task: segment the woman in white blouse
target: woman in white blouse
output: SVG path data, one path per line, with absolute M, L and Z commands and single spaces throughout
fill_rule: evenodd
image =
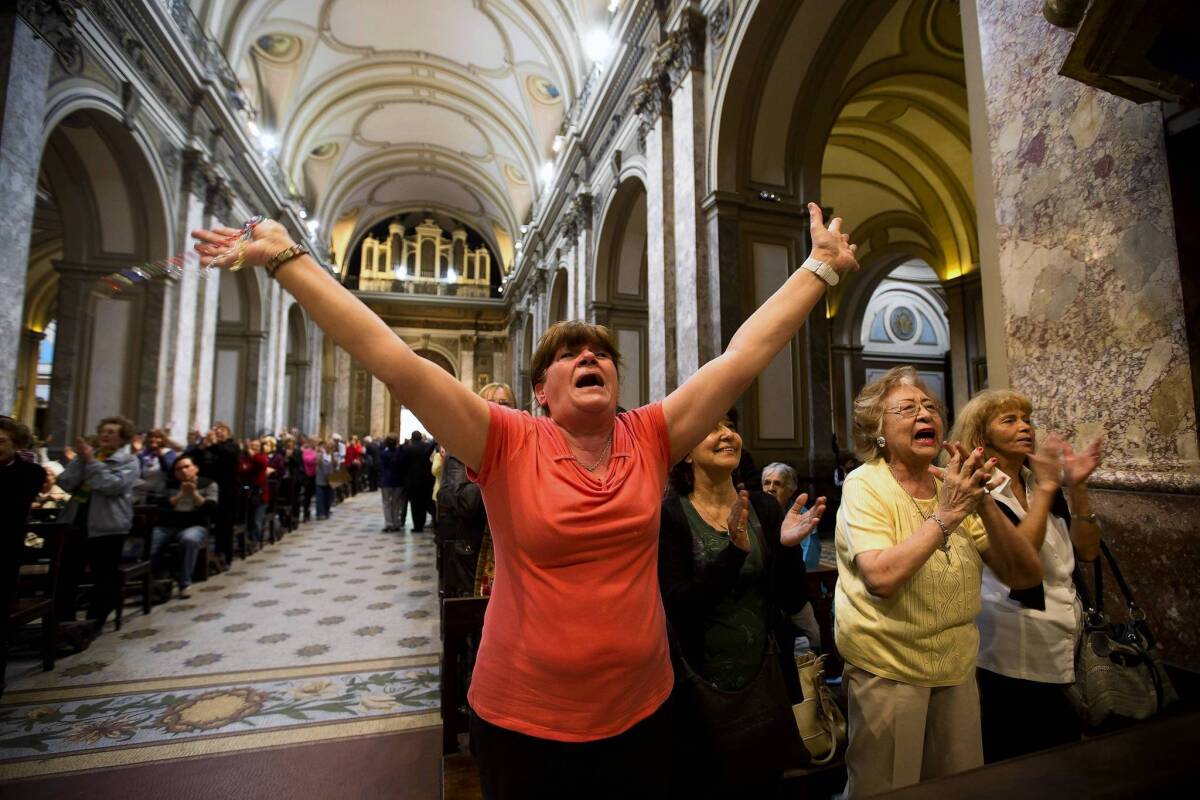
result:
M 1086 480 L 1100 462 L 1100 438 L 1076 455 L 1068 444 L 1053 433 L 1037 448 L 1030 399 L 1009 390 L 987 390 L 977 395 L 963 409 L 949 438 L 970 448 L 982 446 L 1008 479 L 991 491 L 1001 509 L 1038 550 L 1043 566 L 1043 584 L 1030 590 L 1009 590 L 986 565 L 983 574 L 981 612 L 976 620 L 981 637 L 977 665 L 985 762 L 989 763 L 1079 739 L 1080 725 L 1062 690 L 1074 681 L 1074 654 L 1081 612 L 1072 577 L 1076 560 L 1093 561 L 1099 554 L 1099 529 L 1091 512 Z

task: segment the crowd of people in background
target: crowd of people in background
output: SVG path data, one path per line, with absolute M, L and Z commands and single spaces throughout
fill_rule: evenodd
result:
M 394 505 L 394 485 L 401 493 L 399 522 L 390 517 L 385 531 L 402 531 L 406 515 L 403 504 L 411 505 L 413 530 L 422 531 L 432 503 L 434 481 L 432 458 L 437 446 L 418 432 L 401 448 L 392 434 L 382 444 L 367 436 L 317 438 L 291 430 L 235 440 L 230 424 L 218 421 L 208 431 L 190 430 L 185 444 L 177 443 L 163 428 L 139 432 L 130 420 L 116 416 L 100 420 L 93 435 L 83 436 L 52 458 L 48 448 L 37 443 L 25 424 L 0 416 L 0 522 L 5 530 L 20 531 L 34 508 L 39 520 L 69 523 L 80 546 L 67 548 L 61 578 L 66 599 L 56 611 L 59 622 L 74 622 L 80 610 L 87 614 L 85 641 L 101 633 L 119 601 L 116 582 L 121 563 L 140 557 L 126 539 L 134 526 L 134 508 L 154 508 L 149 550 L 153 569 L 164 587 L 176 586 L 179 598 L 188 598 L 201 553 L 210 554 L 206 569 L 220 571 L 263 546 L 277 520 L 271 518 L 272 492 L 283 486 L 294 487 L 300 520 L 328 519 L 340 499 L 383 488 L 385 512 Z M 7 604 L 14 595 L 25 536 L 5 536 L 2 596 Z M 91 590 L 77 590 L 87 570 Z

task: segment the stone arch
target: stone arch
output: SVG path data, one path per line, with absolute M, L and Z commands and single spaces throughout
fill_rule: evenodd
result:
M 569 289 L 568 285 L 569 281 L 568 273 L 566 267 L 559 267 L 554 276 L 549 295 L 548 315 L 548 326 L 557 322 L 566 320 L 570 318 L 568 303 Z
M 99 417 L 120 412 L 144 427 L 159 421 L 158 396 L 145 388 L 155 385 L 162 356 L 161 316 L 157 312 L 167 288 L 164 279 L 104 282 L 105 276 L 137 266 L 164 263 L 172 251 L 173 225 L 161 164 L 140 125 L 122 125 L 120 108 L 93 93 L 82 92 L 51 107 L 44 130 L 35 211 L 35 227 L 23 319 L 30 334 L 51 315 L 55 321 L 55 367 L 51 381 L 49 406 L 40 435 L 49 435 L 56 445 L 90 431 Z M 21 360 L 28 367 L 33 342 L 28 341 Z
M 286 357 L 284 375 L 283 421 L 286 427 L 304 430 L 309 418 L 311 383 L 310 377 L 313 368 L 309 338 L 309 322 L 303 309 L 298 303 L 292 302 L 286 312 Z
M 218 297 L 212 408 L 213 419 L 229 422 L 236 436 L 252 435 L 260 426 L 260 384 L 271 379 L 264 367 L 267 348 L 268 331 L 265 323 L 264 298 L 257 269 L 234 272 L 222 270 L 214 274 L 220 282 Z
M 647 195 L 644 183 L 638 177 L 628 177 L 617 186 L 604 212 L 593 272 L 594 320 L 610 327 L 622 353 L 624 365 L 621 378 L 621 406 L 628 408 L 638 407 L 649 401 L 647 273 L 648 242 L 647 233 Z

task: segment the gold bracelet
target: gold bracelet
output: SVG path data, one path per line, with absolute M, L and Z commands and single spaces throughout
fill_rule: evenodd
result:
M 276 254 L 266 265 L 266 269 L 269 277 L 274 278 L 276 273 L 281 266 L 288 261 L 305 254 L 310 254 L 310 251 L 302 244 L 294 244 Z

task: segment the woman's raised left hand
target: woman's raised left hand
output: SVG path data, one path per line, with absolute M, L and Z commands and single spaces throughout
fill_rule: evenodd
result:
M 840 275 L 860 269 L 855 256 L 857 244 L 850 244 L 850 236 L 841 232 L 842 219 L 837 217 L 832 220 L 827 228 L 824 223 L 823 212 L 817 203 L 809 203 L 808 208 L 810 219 L 810 235 L 812 242 L 810 257 L 823 262 Z
M 800 544 L 815 531 L 823 513 L 826 507 L 826 500 L 824 496 L 818 497 L 811 508 L 801 511 L 809 498 L 805 492 L 798 496 L 785 516 L 780 533 L 781 545 L 788 547 L 794 547 Z

